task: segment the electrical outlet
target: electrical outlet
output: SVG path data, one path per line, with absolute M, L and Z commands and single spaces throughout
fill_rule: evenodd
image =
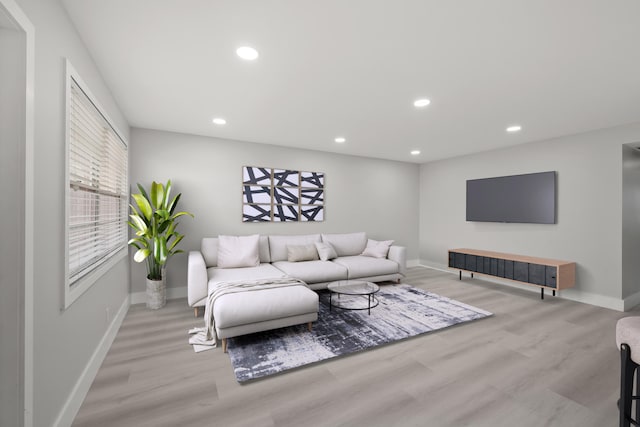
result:
M 109 324 L 111 320 L 111 312 L 110 307 L 107 307 L 105 311 L 106 311 L 106 320 L 107 324 Z

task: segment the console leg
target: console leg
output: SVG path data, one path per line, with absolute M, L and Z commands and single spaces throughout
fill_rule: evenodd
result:
M 472 271 L 471 276 L 472 279 L 474 277 L 474 273 Z
M 556 292 L 554 289 L 552 292 L 553 297 L 554 296 L 556 296 Z
M 544 300 L 544 288 L 541 288 L 541 299 Z
M 459 273 L 459 280 L 462 280 L 462 270 L 460 270 Z

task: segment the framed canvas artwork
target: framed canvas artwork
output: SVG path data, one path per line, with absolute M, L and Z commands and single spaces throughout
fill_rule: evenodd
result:
M 297 222 L 324 221 L 324 215 L 325 173 L 249 166 L 243 166 L 243 173 L 242 196 L 243 200 L 242 209 L 242 222 Z

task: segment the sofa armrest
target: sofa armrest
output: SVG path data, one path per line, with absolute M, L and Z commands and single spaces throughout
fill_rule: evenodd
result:
M 406 277 L 406 248 L 402 246 L 390 246 L 387 258 L 398 263 L 399 265 L 399 273 Z
M 188 255 L 188 275 L 187 279 L 188 289 L 188 302 L 191 307 L 197 302 L 207 297 L 208 288 L 207 284 L 208 282 L 206 265 L 202 253 L 198 251 L 190 251 Z

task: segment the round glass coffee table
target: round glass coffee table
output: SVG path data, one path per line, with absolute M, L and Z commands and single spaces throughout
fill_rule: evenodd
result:
M 354 280 L 344 280 L 328 283 L 327 288 L 330 292 L 330 311 L 334 307 L 346 310 L 367 310 L 370 316 L 370 310 L 378 305 L 379 301 L 374 295 L 380 290 L 377 284 L 370 282 Z M 333 294 L 337 295 L 337 303 L 334 301 Z M 351 296 L 342 300 L 342 295 Z M 366 300 L 366 307 L 364 304 Z

